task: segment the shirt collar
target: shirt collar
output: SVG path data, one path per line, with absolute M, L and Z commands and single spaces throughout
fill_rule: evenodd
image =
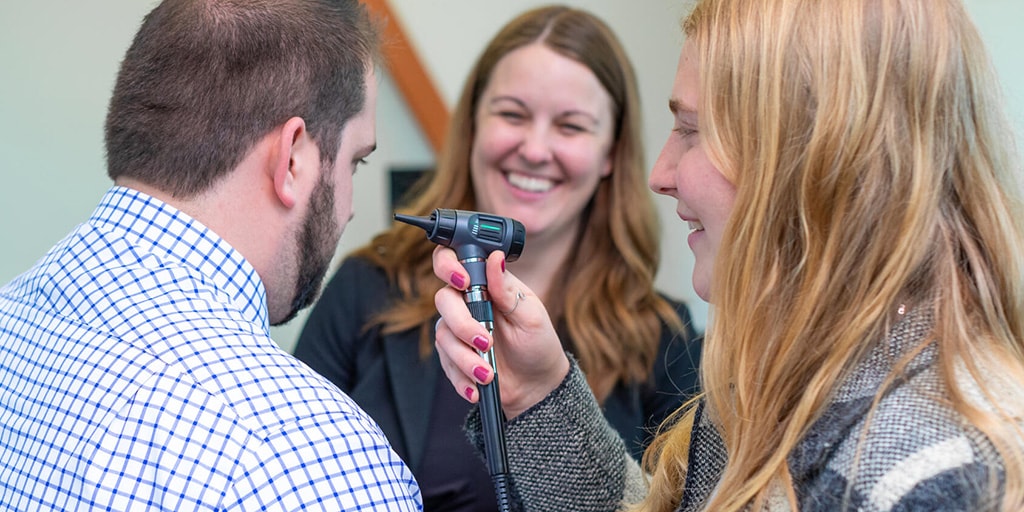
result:
M 125 240 L 140 250 L 193 268 L 226 294 L 245 317 L 269 334 L 269 324 L 265 290 L 259 275 L 243 256 L 218 235 L 198 221 L 172 206 L 142 192 L 125 187 L 115 186 L 107 191 L 90 218 L 89 223 L 114 231 L 120 231 Z

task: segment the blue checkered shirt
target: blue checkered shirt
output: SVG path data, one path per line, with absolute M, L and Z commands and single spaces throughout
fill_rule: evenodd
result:
M 419 486 L 372 419 L 332 384 L 280 349 L 270 338 L 264 288 L 255 270 L 228 244 L 195 220 L 152 197 L 116 186 L 108 191 L 91 218 L 54 247 L 37 265 L 0 290 L 0 510 L 40 510 L 420 510 Z

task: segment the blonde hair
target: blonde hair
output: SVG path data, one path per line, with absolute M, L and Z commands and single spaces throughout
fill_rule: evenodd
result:
M 1005 467 L 1004 510 L 1024 509 L 1024 472 L 1020 394 L 999 405 L 991 375 L 999 375 L 1019 387 L 1024 380 L 1024 231 L 1018 167 L 990 65 L 980 37 L 959 0 L 703 0 L 684 21 L 684 31 L 697 52 L 701 97 L 699 108 L 701 139 L 712 160 L 737 186 L 734 210 L 718 252 L 711 294 L 716 309 L 706 336 L 701 366 L 707 409 L 726 445 L 728 462 L 708 509 L 728 511 L 765 503 L 773 486 L 782 485 L 794 509 L 797 505 L 786 459 L 827 406 L 839 384 L 885 334 L 893 313 L 901 302 L 931 308 L 936 324 L 921 345 L 934 343 L 948 403 L 993 443 Z M 644 457 L 652 476 L 652 490 L 642 510 L 673 510 L 683 487 L 690 430 L 683 425 L 661 433 Z M 967 398 L 971 391 L 956 381 L 964 368 L 981 389 L 987 405 Z
M 470 155 L 477 104 L 498 62 L 507 54 L 523 46 L 539 42 L 558 53 L 587 66 L 610 95 L 616 123 L 610 176 L 602 181 L 583 214 L 585 218 L 577 243 L 576 255 L 564 264 L 564 281 L 551 288 L 563 293 L 549 298 L 547 306 L 554 320 L 563 322 L 575 344 L 572 349 L 586 373 L 596 396 L 603 400 L 618 381 L 643 382 L 649 377 L 657 352 L 663 322 L 679 332 L 683 327 L 673 307 L 652 288 L 659 261 L 658 222 L 646 181 L 642 150 L 639 100 L 633 68 L 615 35 L 601 20 L 586 11 L 552 5 L 527 11 L 508 23 L 490 42 L 469 74 L 457 104 L 438 166 L 427 182 L 418 184 L 412 203 L 401 212 L 414 215 L 428 215 L 435 208 L 476 209 L 470 171 Z M 401 291 L 401 299 L 375 319 L 385 334 L 420 328 L 421 354 L 430 354 L 431 318 L 437 314 L 432 297 L 442 284 L 432 275 L 431 252 L 434 247 L 417 228 L 398 223 L 355 253 L 381 267 Z

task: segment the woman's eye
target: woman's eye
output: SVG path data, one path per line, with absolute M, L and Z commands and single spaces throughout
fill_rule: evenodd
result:
M 683 137 L 687 137 L 693 135 L 697 133 L 697 130 L 689 127 L 681 126 L 673 127 L 673 131 Z

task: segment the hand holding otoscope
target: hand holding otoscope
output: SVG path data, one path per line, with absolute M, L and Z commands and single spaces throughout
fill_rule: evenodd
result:
M 485 327 L 489 335 L 494 332 L 494 320 L 492 306 L 487 287 L 486 266 L 486 257 L 496 250 L 504 251 L 506 261 L 515 261 L 523 250 L 525 239 L 525 230 L 522 224 L 513 219 L 484 213 L 449 209 L 435 209 L 430 217 L 420 217 L 396 214 L 395 219 L 424 229 L 430 241 L 453 249 L 470 277 L 468 285 L 464 292 L 464 299 L 473 317 Z M 504 434 L 504 415 L 502 411 L 493 346 L 480 353 L 495 372 L 490 384 L 480 385 L 480 410 L 483 429 L 486 458 L 494 485 L 500 510 L 509 510 L 508 465 Z

